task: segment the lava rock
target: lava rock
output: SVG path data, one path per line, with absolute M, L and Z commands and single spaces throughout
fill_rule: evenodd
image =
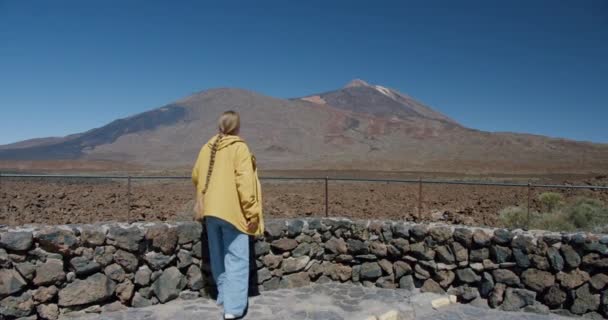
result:
M 18 272 L 12 269 L 0 269 L 0 298 L 11 295 L 20 291 L 28 284 L 26 282 Z
M 81 256 L 79 257 L 75 257 L 70 260 L 70 264 L 76 275 L 80 276 L 84 276 L 92 274 L 97 272 L 101 269 L 101 265 L 95 261 L 86 258 L 86 257 Z
M 585 284 L 576 290 L 576 298 L 573 303 L 570 309 L 574 314 L 583 314 L 589 311 L 595 311 L 599 308 L 600 304 L 600 294 L 592 294 L 590 291 L 589 284 Z
M 0 301 L 0 315 L 4 316 L 20 318 L 29 316 L 32 312 L 34 308 L 34 302 L 30 293 L 26 292 L 19 296 L 11 296 L 7 297 Z
M 282 270 L 284 274 L 288 274 L 301 271 L 304 269 L 310 260 L 310 257 L 306 256 L 301 256 L 303 257 L 293 258 L 291 257 L 284 260 L 283 259 L 282 266 Z
M 129 280 L 127 279 L 126 281 L 121 283 L 116 286 L 116 295 L 122 304 L 126 305 L 130 302 L 134 292 L 135 287 L 133 283 Z
M 506 229 L 496 229 L 494 232 L 492 239 L 493 242 L 500 245 L 508 245 L 511 241 L 513 237 L 512 233 Z
M 551 308 L 556 308 L 560 306 L 566 301 L 567 297 L 567 295 L 565 291 L 561 289 L 559 285 L 552 285 L 546 292 L 543 297 L 543 302 L 548 306 Z
M 420 290 L 422 291 L 420 292 L 428 292 L 440 294 L 445 294 L 445 290 L 435 281 L 432 279 L 427 279 L 424 283 Z
M 147 307 L 153 305 L 153 303 L 151 300 L 144 297 L 138 292 L 136 292 L 131 302 L 132 307 L 136 308 L 140 308 Z
M 33 294 L 33 298 L 36 302 L 41 303 L 45 303 L 50 301 L 54 299 L 59 291 L 57 287 L 55 286 L 51 286 L 47 287 L 40 287 L 36 290 L 35 290 Z
M 562 245 L 560 248 L 561 253 L 563 254 L 566 266 L 570 268 L 575 268 L 579 267 L 582 261 L 580 256 L 572 246 L 568 245 Z
M 534 304 L 536 299 L 536 293 L 532 291 L 521 289 L 507 288 L 504 300 L 500 308 L 501 310 L 506 311 L 518 311 L 523 308 Z
M 360 279 L 365 280 L 374 280 L 382 276 L 382 270 L 378 263 L 376 262 L 366 262 L 361 265 L 360 274 Z
M 47 305 L 38 305 L 36 309 L 37 310 L 37 314 L 39 315 L 41 319 L 48 320 L 55 320 L 59 318 L 59 307 L 55 304 L 51 304 Z
M 202 224 L 198 222 L 185 222 L 179 224 L 176 231 L 178 236 L 178 244 L 182 245 L 190 243 L 195 243 L 200 241 L 202 237 Z
M 559 271 L 563 270 L 564 266 L 564 260 L 559 251 L 559 250 L 553 247 L 549 247 L 547 250 L 547 257 L 552 270 L 555 271 Z
M 473 233 L 473 243 L 479 247 L 483 247 L 488 246 L 491 242 L 491 236 L 485 231 L 480 229 L 476 229 Z
M 80 238 L 83 244 L 93 247 L 101 246 L 104 245 L 106 238 L 106 234 L 104 230 L 99 228 L 91 227 L 85 227 L 80 230 Z
M 463 282 L 464 283 L 473 283 L 477 282 L 481 280 L 481 277 L 474 272 L 471 268 L 466 268 L 464 269 L 457 269 L 456 271 L 456 275 L 459 281 Z
M 608 283 L 608 275 L 603 273 L 599 273 L 591 277 L 590 281 L 589 281 L 592 287 L 596 290 L 602 290 Z
M 467 249 L 459 242 L 453 242 L 451 245 L 452 253 L 453 251 L 456 261 L 460 263 L 464 263 L 468 262 L 469 257 L 469 253 Z
M 451 251 L 450 251 L 448 247 L 444 246 L 440 246 L 435 249 L 436 253 L 436 258 L 438 262 L 442 262 L 448 264 L 452 264 L 455 262 L 455 258 Z
M 575 269 L 568 273 L 561 272 L 556 275 L 557 279 L 561 284 L 564 288 L 573 289 L 578 287 L 589 280 L 590 278 L 588 273 L 579 269 Z
M 107 236 L 109 243 L 117 247 L 128 251 L 135 252 L 140 250 L 141 243 L 144 237 L 143 233 L 140 229 L 136 227 L 124 228 L 117 226 L 112 226 L 109 230 Z
M 545 289 L 554 285 L 555 281 L 555 276 L 548 272 L 535 269 L 527 269 L 521 274 L 521 279 L 526 286 L 531 289 L 539 293 L 544 291 Z
M 448 241 L 448 240 L 452 238 L 452 232 L 451 228 L 444 226 L 438 226 L 430 229 L 429 234 L 437 243 L 444 243 Z
M 280 280 L 279 287 L 284 288 L 293 288 L 305 286 L 310 284 L 310 280 L 309 276 L 305 273 L 294 273 L 296 274 L 292 274 L 285 276 Z
M 470 229 L 466 228 L 456 228 L 454 231 L 453 236 L 454 240 L 461 244 L 466 248 L 470 248 L 472 244 L 473 240 L 473 233 Z
M 40 247 L 47 251 L 55 253 L 66 254 L 70 254 L 72 250 L 78 246 L 79 242 L 77 238 L 72 231 L 63 229 L 50 229 L 52 230 L 47 230 L 37 235 L 37 239 Z
M 500 245 L 495 245 L 490 248 L 490 252 L 491 256 L 496 263 L 501 264 L 499 263 L 504 263 L 509 261 L 512 255 L 512 251 L 508 247 L 498 246 Z
M 116 264 L 111 264 L 104 269 L 104 274 L 110 278 L 110 279 L 115 281 L 118 282 L 122 282 L 126 278 L 126 274 L 124 270 L 120 265 Z
M 529 256 L 522 249 L 518 248 L 515 248 L 512 250 L 513 256 L 517 265 L 518 266 L 522 268 L 526 268 L 530 267 L 531 263 Z
M 304 227 L 304 223 L 303 221 L 298 219 L 293 219 L 295 220 L 291 220 L 287 221 L 287 233 L 286 231 L 287 236 L 291 237 L 295 237 L 299 235 L 302 231 Z
M 419 241 L 425 238 L 428 232 L 428 227 L 425 225 L 414 225 L 410 230 L 410 236 L 416 240 Z
M 177 254 L 177 260 L 178 258 L 177 266 L 179 269 L 183 269 L 188 267 L 193 263 L 193 259 L 192 255 L 190 251 L 185 250 L 181 249 Z
M 178 297 L 180 292 L 186 287 L 187 283 L 187 279 L 180 272 L 176 267 L 171 267 L 162 272 L 162 273 L 154 282 L 152 286 L 154 293 L 161 303 L 165 303 Z
M 281 239 L 276 240 L 271 243 L 271 247 L 275 250 L 279 252 L 287 252 L 292 250 L 296 248 L 298 244 L 296 240 L 292 239 L 285 238 L 281 238 Z
M 404 276 L 399 279 L 399 288 L 412 291 L 413 290 L 415 289 L 414 280 L 412 276 L 411 275 L 408 275 Z
M 393 264 L 394 274 L 396 279 L 400 279 L 403 276 L 412 274 L 412 269 L 410 265 L 405 262 L 401 261 L 397 261 Z
M 281 237 L 283 233 L 286 229 L 286 226 L 284 221 L 271 221 L 267 223 L 265 223 L 265 234 L 271 239 L 277 239 Z M 310 227 L 316 226 L 311 220 Z M 319 227 L 320 225 L 321 224 L 319 220 Z
M 83 280 L 78 279 L 68 285 L 59 291 L 59 306 L 64 307 L 76 306 L 90 304 L 104 301 L 112 297 L 115 291 L 116 284 L 105 275 L 100 273 L 97 273 Z
M 113 256 L 116 251 L 115 247 L 110 246 L 106 246 L 104 247 L 99 247 L 95 248 L 94 256 L 94 260 L 98 263 L 103 267 L 104 267 L 110 264 L 114 261 L 114 256 Z
M 418 259 L 425 260 L 433 260 L 435 256 L 436 252 L 429 248 L 427 248 L 423 242 L 417 242 L 419 243 L 414 243 L 410 245 L 410 251 L 411 255 Z
M 135 278 L 134 279 L 136 284 L 143 287 L 147 286 L 150 283 L 152 271 L 146 266 L 143 266 L 139 268 L 135 274 Z
M 492 274 L 496 282 L 503 283 L 510 286 L 517 286 L 520 284 L 520 280 L 518 276 L 513 272 L 509 270 L 505 269 L 497 269 L 492 272 Z
M 434 280 L 438 281 L 439 285 L 443 288 L 448 288 L 454 281 L 456 277 L 455 273 L 451 271 L 447 270 L 440 270 L 442 271 L 437 271 L 435 275 Z
M 374 255 L 380 258 L 382 257 L 386 257 L 388 252 L 387 249 L 386 245 L 380 242 L 375 241 L 370 243 L 369 248 L 369 252 Z
M 302 242 L 292 251 L 291 255 L 294 257 L 308 256 L 309 255 L 311 250 L 311 246 L 310 243 Z
M 392 231 L 394 239 L 395 238 L 400 238 L 405 239 L 409 238 L 410 234 L 410 227 L 402 223 L 395 223 L 392 227 Z
M 4 233 L 0 235 L 0 247 L 2 247 L 12 251 L 27 251 L 32 247 L 33 243 L 33 236 L 32 232 L 22 231 L 18 232 L 12 232 Z
M 484 260 L 489 258 L 489 249 L 487 248 L 481 248 L 479 249 L 471 250 L 470 255 L 470 261 L 475 262 L 481 262 Z
M 134 272 L 137 270 L 138 264 L 138 258 L 133 254 L 129 252 L 122 250 L 118 250 L 113 256 L 115 262 L 122 266 L 127 272 Z
M 34 277 L 35 276 L 36 266 L 33 264 L 29 262 L 22 262 L 24 263 L 19 263 L 15 265 L 16 270 L 27 280 L 31 281 Z
M 163 269 L 170 264 L 175 260 L 175 256 L 174 255 L 168 256 L 158 252 L 151 251 L 151 252 L 146 253 L 144 257 L 145 260 L 152 269 L 153 270 L 161 270 Z
M 325 248 L 334 254 L 345 254 L 349 251 L 348 250 L 346 243 L 342 238 L 338 238 L 332 237 L 332 238 L 328 240 L 325 244 Z
M 171 255 L 174 251 L 176 247 L 178 241 L 178 237 L 177 228 L 169 227 L 165 225 L 154 225 L 146 230 L 145 237 L 150 242 L 153 249 L 160 250 L 163 254 L 167 255 Z
M 48 259 L 45 263 L 38 265 L 36 269 L 36 275 L 33 282 L 36 286 L 40 286 L 54 284 L 59 284 L 66 280 L 66 273 L 64 272 L 64 268 L 63 261 L 55 259 Z
M 505 284 L 501 283 L 497 283 L 494 288 L 494 289 L 490 295 L 488 301 L 488 305 L 489 303 L 490 307 L 495 308 L 499 306 L 504 300 L 504 295 L 506 288 L 507 288 Z
M 482 276 L 482 277 L 479 290 L 481 296 L 485 298 L 489 296 L 493 290 L 495 285 L 495 283 L 491 274 L 487 272 L 484 272 Z

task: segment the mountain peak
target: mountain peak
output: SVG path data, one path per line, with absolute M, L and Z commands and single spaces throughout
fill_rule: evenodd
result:
M 344 88 L 361 87 L 370 87 L 370 86 L 366 81 L 359 79 L 354 79 L 350 81 Z

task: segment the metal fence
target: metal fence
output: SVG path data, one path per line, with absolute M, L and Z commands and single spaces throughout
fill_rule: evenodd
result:
M 608 190 L 608 186 L 587 185 L 536 184 L 529 181 L 526 183 L 518 183 L 483 181 L 443 180 L 415 179 L 377 179 L 349 178 L 331 177 L 327 176 L 325 177 L 261 177 L 260 180 L 265 181 L 311 181 L 322 182 L 324 185 L 324 216 L 328 217 L 331 215 L 330 208 L 330 195 L 329 182 L 338 182 L 382 183 L 393 184 L 415 184 L 418 186 L 417 191 L 417 202 L 416 209 L 418 217 L 422 214 L 423 194 L 423 185 L 438 185 L 440 184 L 449 185 L 489 186 L 496 187 L 514 187 L 527 189 L 527 217 L 529 222 L 531 210 L 532 192 L 533 189 L 567 189 Z M 132 182 L 139 180 L 190 180 L 190 176 L 152 176 L 118 175 L 69 175 L 47 174 L 14 174 L 0 173 L 0 194 L 4 191 L 3 180 L 8 178 L 29 179 L 92 179 L 90 180 L 102 179 L 121 180 L 126 181 L 127 215 L 127 221 L 131 222 L 130 212 L 131 208 Z

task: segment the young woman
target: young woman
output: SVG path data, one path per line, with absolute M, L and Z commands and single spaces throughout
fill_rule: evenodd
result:
M 247 307 L 248 297 L 249 267 L 249 236 L 263 234 L 263 223 L 261 191 L 254 157 L 250 152 L 245 142 L 238 136 L 240 127 L 240 118 L 237 112 L 227 111 L 220 116 L 218 123 L 219 133 L 213 137 L 202 147 L 192 173 L 192 179 L 196 187 L 197 197 L 201 197 L 197 203 L 203 208 L 196 208 L 196 220 L 204 220 L 207 232 L 212 274 L 218 289 L 218 305 L 224 306 L 224 319 L 237 319 L 243 316 Z

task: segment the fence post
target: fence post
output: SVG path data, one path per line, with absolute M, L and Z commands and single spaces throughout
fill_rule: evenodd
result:
M 329 177 L 326 176 L 325 179 L 325 212 L 325 216 L 327 217 L 329 216 L 328 203 L 328 183 Z
M 531 200 L 531 183 L 532 182 L 528 181 L 527 190 L 527 207 L 526 228 L 529 229 L 530 227 L 530 222 L 531 218 L 530 214 Z
M 420 220 L 422 215 L 422 180 L 419 176 L 418 183 L 419 187 L 418 192 L 418 199 L 417 212 L 417 216 L 418 220 Z
M 131 176 L 129 175 L 127 179 L 128 179 L 127 188 L 127 203 L 128 207 L 127 214 L 127 221 L 128 223 L 132 222 L 130 220 L 131 202 Z

